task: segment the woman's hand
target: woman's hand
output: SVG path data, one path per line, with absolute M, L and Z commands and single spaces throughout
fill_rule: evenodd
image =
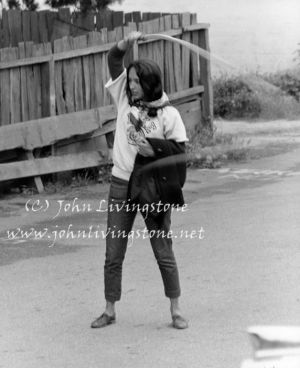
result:
M 138 146 L 138 152 L 143 156 L 147 157 L 151 157 L 155 156 L 155 153 L 152 147 L 148 141 L 144 138 L 142 138 L 137 142 Z
M 144 39 L 144 35 L 140 32 L 138 31 L 134 31 L 130 33 L 123 39 L 124 40 L 119 41 L 117 45 L 119 49 L 125 51 L 133 46 L 134 43 L 139 40 L 143 40 Z

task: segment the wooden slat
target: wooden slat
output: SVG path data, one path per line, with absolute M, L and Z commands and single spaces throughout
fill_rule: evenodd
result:
M 166 41 L 158 41 L 157 43 L 159 47 L 159 65 L 161 69 L 162 75 L 162 79 L 164 87 L 165 91 L 166 89 L 166 80 L 165 63 L 164 50 Z M 158 33 L 162 33 L 163 34 L 165 30 L 165 25 L 163 17 L 158 18 L 158 19 L 159 26 Z
M 185 89 L 189 88 L 190 84 L 190 54 L 191 54 L 190 50 L 186 47 L 182 47 L 181 54 L 182 75 L 182 81 L 183 89 Z M 184 32 L 182 35 L 181 39 L 187 42 L 191 42 L 190 32 Z
M 58 114 L 62 114 L 66 113 L 66 104 L 63 91 L 63 62 L 58 60 L 55 64 L 55 85 L 56 105 L 56 109 Z M 61 52 L 63 49 L 63 43 L 62 39 L 59 39 L 54 41 L 54 52 Z
M 34 11 L 33 11 L 31 12 L 30 13 L 31 34 L 31 40 L 35 43 L 39 43 L 40 39 L 39 36 L 38 19 L 38 13 Z
M 8 16 L 8 23 L 10 35 L 10 45 L 13 46 L 17 46 L 20 41 L 21 43 L 22 39 L 22 35 L 21 18 L 21 14 L 20 10 L 17 10 L 13 9 L 15 10 L 10 10 L 7 12 Z
M 142 21 L 142 17 L 141 12 L 137 11 L 134 11 L 132 14 L 132 21 L 136 23 L 140 23 Z
M 40 98 L 41 104 L 41 109 L 39 117 L 43 117 L 51 115 L 51 99 L 53 99 L 53 96 L 51 98 L 51 92 L 53 95 L 54 86 L 54 75 L 50 76 L 51 71 L 50 70 L 50 63 L 46 64 L 42 64 L 39 66 L 40 72 L 39 76 L 40 80 L 39 86 L 40 88 L 38 100 L 38 102 Z M 37 56 L 48 55 L 52 55 L 51 44 L 49 43 L 45 43 L 43 44 L 35 45 L 35 52 Z M 49 85 L 53 82 L 53 86 Z M 55 105 L 55 100 L 54 103 Z
M 93 87 L 94 94 L 93 95 L 91 108 L 100 106 L 103 99 L 103 85 L 102 81 L 101 70 L 102 58 L 100 54 L 95 54 L 92 58 L 92 64 L 93 76 L 91 80 Z M 101 35 L 99 32 L 94 32 L 90 35 L 94 36 L 89 38 L 88 43 L 89 41 L 89 45 L 93 45 L 102 44 L 102 40 Z
M 102 11 L 96 14 L 96 27 L 99 31 L 103 28 L 107 28 L 108 30 L 112 30 L 113 26 L 112 19 L 112 11 L 108 10 L 104 10 L 106 11 Z
M 49 114 L 50 116 L 54 116 L 56 113 L 56 103 L 55 84 L 55 64 L 53 59 L 48 63 L 49 75 Z M 51 50 L 51 45 L 50 47 L 50 52 Z
M 165 76 L 167 77 L 166 82 L 166 89 L 168 93 L 172 93 L 175 92 L 175 82 L 174 73 L 173 52 L 173 47 L 172 43 L 166 41 L 165 46 L 165 72 L 166 72 Z M 172 28 L 172 17 L 169 15 L 164 17 L 165 27 L 166 31 Z
M 145 22 L 149 20 L 149 14 L 151 14 L 147 12 L 143 12 L 142 17 L 142 21 Z
M 163 55 L 161 52 L 161 43 L 163 46 L 163 42 L 158 40 L 155 42 L 153 42 L 152 47 L 153 59 L 158 65 L 159 66 L 162 73 L 162 81 L 163 79 L 163 69 L 164 65 L 163 60 Z M 158 18 L 151 21 L 151 32 L 155 33 L 159 33 L 160 31 L 160 25 L 159 20 Z
M 173 58 L 174 72 L 175 86 L 175 90 L 178 91 L 183 89 L 182 73 L 181 54 L 181 48 L 179 44 L 175 43 L 173 45 Z M 179 17 L 177 14 L 173 14 L 175 15 L 172 15 L 172 28 L 174 29 L 178 29 L 179 27 Z
M 101 127 L 106 122 L 116 118 L 116 109 L 113 105 L 69 114 L 64 114 L 46 118 L 8 125 L 1 127 L 0 142 L 0 152 L 2 151 L 20 148 L 27 150 L 33 150 L 33 149 L 50 145 L 62 139 L 66 139 L 76 135 L 86 134 L 92 132 Z
M 28 91 L 31 91 L 31 93 L 28 93 L 28 110 L 29 114 L 28 118 L 31 120 L 37 118 L 37 100 L 35 86 L 35 72 L 36 65 L 31 65 L 33 66 L 28 66 L 28 68 L 26 68 L 26 76 L 27 80 L 26 84 L 27 84 Z M 33 55 L 33 42 L 26 42 L 25 45 L 25 56 L 31 58 Z
M 130 61 L 137 60 L 139 56 L 138 51 L 138 43 L 134 43 L 133 48 L 127 52 L 128 58 L 127 60 Z M 132 32 L 137 30 L 137 24 L 134 22 L 130 22 L 132 23 L 128 23 L 128 28 L 129 32 Z
M 133 21 L 132 18 L 132 13 L 125 13 L 125 22 L 126 26 L 128 23 Z
M 118 41 L 123 39 L 123 26 L 121 27 L 116 27 L 115 29 L 116 33 L 116 37 L 115 41 Z
M 38 118 L 42 117 L 42 78 L 41 69 L 42 65 L 35 65 L 33 69 L 34 75 L 34 91 L 36 98 L 36 114 L 33 118 Z M 33 46 L 32 55 L 33 57 L 37 56 L 41 56 L 44 54 L 43 45 L 41 44 L 36 44 L 34 45 Z
M 192 86 L 195 86 L 199 84 L 200 78 L 199 59 L 199 58 L 196 53 L 191 53 L 191 66 L 190 64 L 191 70 L 191 76 Z M 192 43 L 196 45 L 200 44 L 199 43 L 199 32 L 197 31 L 193 31 L 191 35 Z
M 108 30 L 108 42 L 114 44 L 115 44 L 116 40 L 116 30 L 114 29 L 112 30 Z
M 109 79 L 110 76 L 108 66 L 107 60 L 107 56 L 108 52 L 102 52 L 101 55 L 101 73 L 102 77 L 101 80 L 103 92 L 103 100 L 102 102 L 103 106 L 110 104 L 112 100 L 108 90 L 105 89 L 105 84 Z M 101 37 L 103 44 L 104 44 L 108 42 L 108 33 L 106 28 L 105 28 L 101 30 Z
M 90 107 L 92 108 L 97 106 L 96 86 L 95 79 L 95 68 L 94 55 L 90 55 L 88 59 L 89 61 L 90 84 Z M 87 42 L 89 47 L 95 45 L 95 40 L 97 32 L 90 32 L 88 35 Z
M 154 12 L 153 14 L 152 12 L 153 19 L 157 19 L 161 17 L 161 13 L 159 12 Z
M 205 92 L 203 96 L 202 105 L 202 119 L 205 124 L 212 124 L 213 116 L 213 89 L 211 75 L 211 68 L 210 61 L 200 56 L 200 83 L 204 86 Z M 204 29 L 199 31 L 198 32 L 198 45 L 209 52 L 210 50 L 208 29 Z
M 112 27 L 114 28 L 119 27 L 123 27 L 124 19 L 124 15 L 123 11 L 113 11 L 112 14 Z
M 20 68 L 21 88 L 21 121 L 25 121 L 29 120 L 29 108 L 28 98 L 27 77 L 27 70 L 25 70 L 29 67 L 22 67 Z M 25 43 L 19 43 L 19 57 L 21 58 L 25 58 Z
M 5 125 L 10 124 L 10 71 L 8 70 L 1 70 L 0 73 L 0 77 L 1 99 L 1 125 Z M 9 60 L 9 48 L 5 48 L 0 50 L 0 59 L 1 61 L 5 61 Z
M 48 37 L 47 20 L 47 15 L 48 11 L 47 10 L 43 10 L 38 12 L 38 22 L 39 34 L 40 42 L 42 43 L 46 43 L 51 39 Z
M 79 169 L 98 166 L 103 160 L 101 156 L 98 152 L 88 152 L 86 153 L 74 154 L 52 157 L 17 162 L 0 165 L 0 173 L 1 181 L 9 180 L 27 177 L 37 176 Z
M 74 89 L 75 111 L 80 111 L 84 109 L 83 94 L 83 75 L 82 58 L 79 57 L 75 59 L 75 70 Z M 73 39 L 73 45 L 74 49 L 79 49 L 83 48 L 86 44 L 86 37 L 84 36 L 80 36 Z
M 75 68 L 75 62 L 74 58 L 69 60 L 64 60 L 63 63 L 63 89 L 65 97 L 66 108 L 66 112 L 75 112 L 74 90 Z M 62 42 L 63 50 L 65 51 L 69 50 L 73 48 L 72 45 L 73 39 L 70 37 L 63 37 Z
M 5 9 L 3 9 L 2 12 L 2 43 L 3 41 L 2 47 L 8 47 L 10 44 L 10 35 L 8 19 L 8 11 Z
M 90 85 L 91 81 L 90 79 L 89 62 L 89 58 L 88 56 L 84 56 L 82 57 L 82 61 L 83 85 L 83 103 L 84 109 L 89 109 L 91 108 L 90 95 L 90 90 L 91 86 Z M 87 36 L 84 36 L 81 41 L 82 43 L 82 48 L 86 48 L 87 46 Z
M 68 23 L 71 23 L 71 13 L 70 8 L 66 7 L 61 7 L 63 8 L 59 8 L 58 13 L 58 15 L 59 19 L 60 19 Z
M 191 14 L 189 13 L 182 13 L 180 16 L 180 26 L 183 27 L 189 26 L 191 23 Z
M 54 23 L 56 18 L 57 20 L 58 14 L 57 12 L 50 11 L 46 13 L 46 20 L 48 35 L 48 41 L 54 40 L 53 39 L 52 37 L 54 29 Z
M 179 27 L 179 15 L 177 14 L 173 14 L 172 17 L 172 29 L 178 29 Z
M 127 51 L 124 57 L 124 67 L 125 65 L 126 69 L 132 60 L 132 50 Z M 126 37 L 130 32 L 130 27 L 128 26 L 124 26 L 123 29 L 123 37 Z
M 17 122 L 20 122 L 21 118 L 21 110 L 20 91 L 21 87 L 20 78 L 20 70 L 17 68 L 12 68 L 14 69 L 10 69 L 10 103 L 11 117 L 10 121 L 12 125 L 13 124 Z M 18 49 L 15 47 L 9 49 L 9 57 L 12 61 L 18 58 Z
M 192 25 L 197 23 L 197 14 L 196 13 L 192 13 L 191 16 L 191 23 Z
M 1 48 L 5 47 L 3 45 L 3 33 L 2 29 L 3 29 L 2 19 L 0 17 L 0 48 Z
M 135 55 L 134 59 L 143 59 L 147 58 L 148 55 L 150 59 L 150 56 L 147 51 L 148 45 L 146 44 L 139 43 L 139 46 L 136 42 L 134 45 L 134 48 L 137 48 L 138 45 L 138 57 Z M 146 26 L 146 22 L 144 21 L 138 24 L 138 31 L 143 32 L 141 33 L 145 34 L 147 33 Z M 137 54 L 136 53 L 135 49 L 133 49 L 135 54 Z

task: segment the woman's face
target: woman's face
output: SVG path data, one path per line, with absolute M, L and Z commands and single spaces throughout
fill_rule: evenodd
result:
M 142 87 L 140 83 L 139 78 L 134 67 L 131 67 L 129 71 L 128 78 L 129 87 L 133 101 L 142 100 L 144 96 L 144 93 Z

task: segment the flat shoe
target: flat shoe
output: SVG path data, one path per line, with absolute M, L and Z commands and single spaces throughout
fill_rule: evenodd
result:
M 92 328 L 100 328 L 105 327 L 111 324 L 115 323 L 116 319 L 116 315 L 110 316 L 105 313 L 102 314 L 102 315 L 92 322 L 91 327 Z
M 182 317 L 183 316 L 177 315 L 172 316 L 172 318 L 173 323 L 172 324 L 174 328 L 179 329 L 184 329 L 188 328 L 188 324 L 187 320 Z

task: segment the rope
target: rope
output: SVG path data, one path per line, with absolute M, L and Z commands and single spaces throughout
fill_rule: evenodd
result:
M 212 58 L 230 67 L 236 69 L 230 63 L 223 59 L 198 46 L 187 41 L 182 40 L 168 35 L 158 34 L 145 34 L 147 35 L 143 35 L 143 40 L 158 40 L 160 39 L 173 42 L 173 43 L 177 43 L 189 49 L 194 52 L 198 55 L 203 57 L 208 60 Z

